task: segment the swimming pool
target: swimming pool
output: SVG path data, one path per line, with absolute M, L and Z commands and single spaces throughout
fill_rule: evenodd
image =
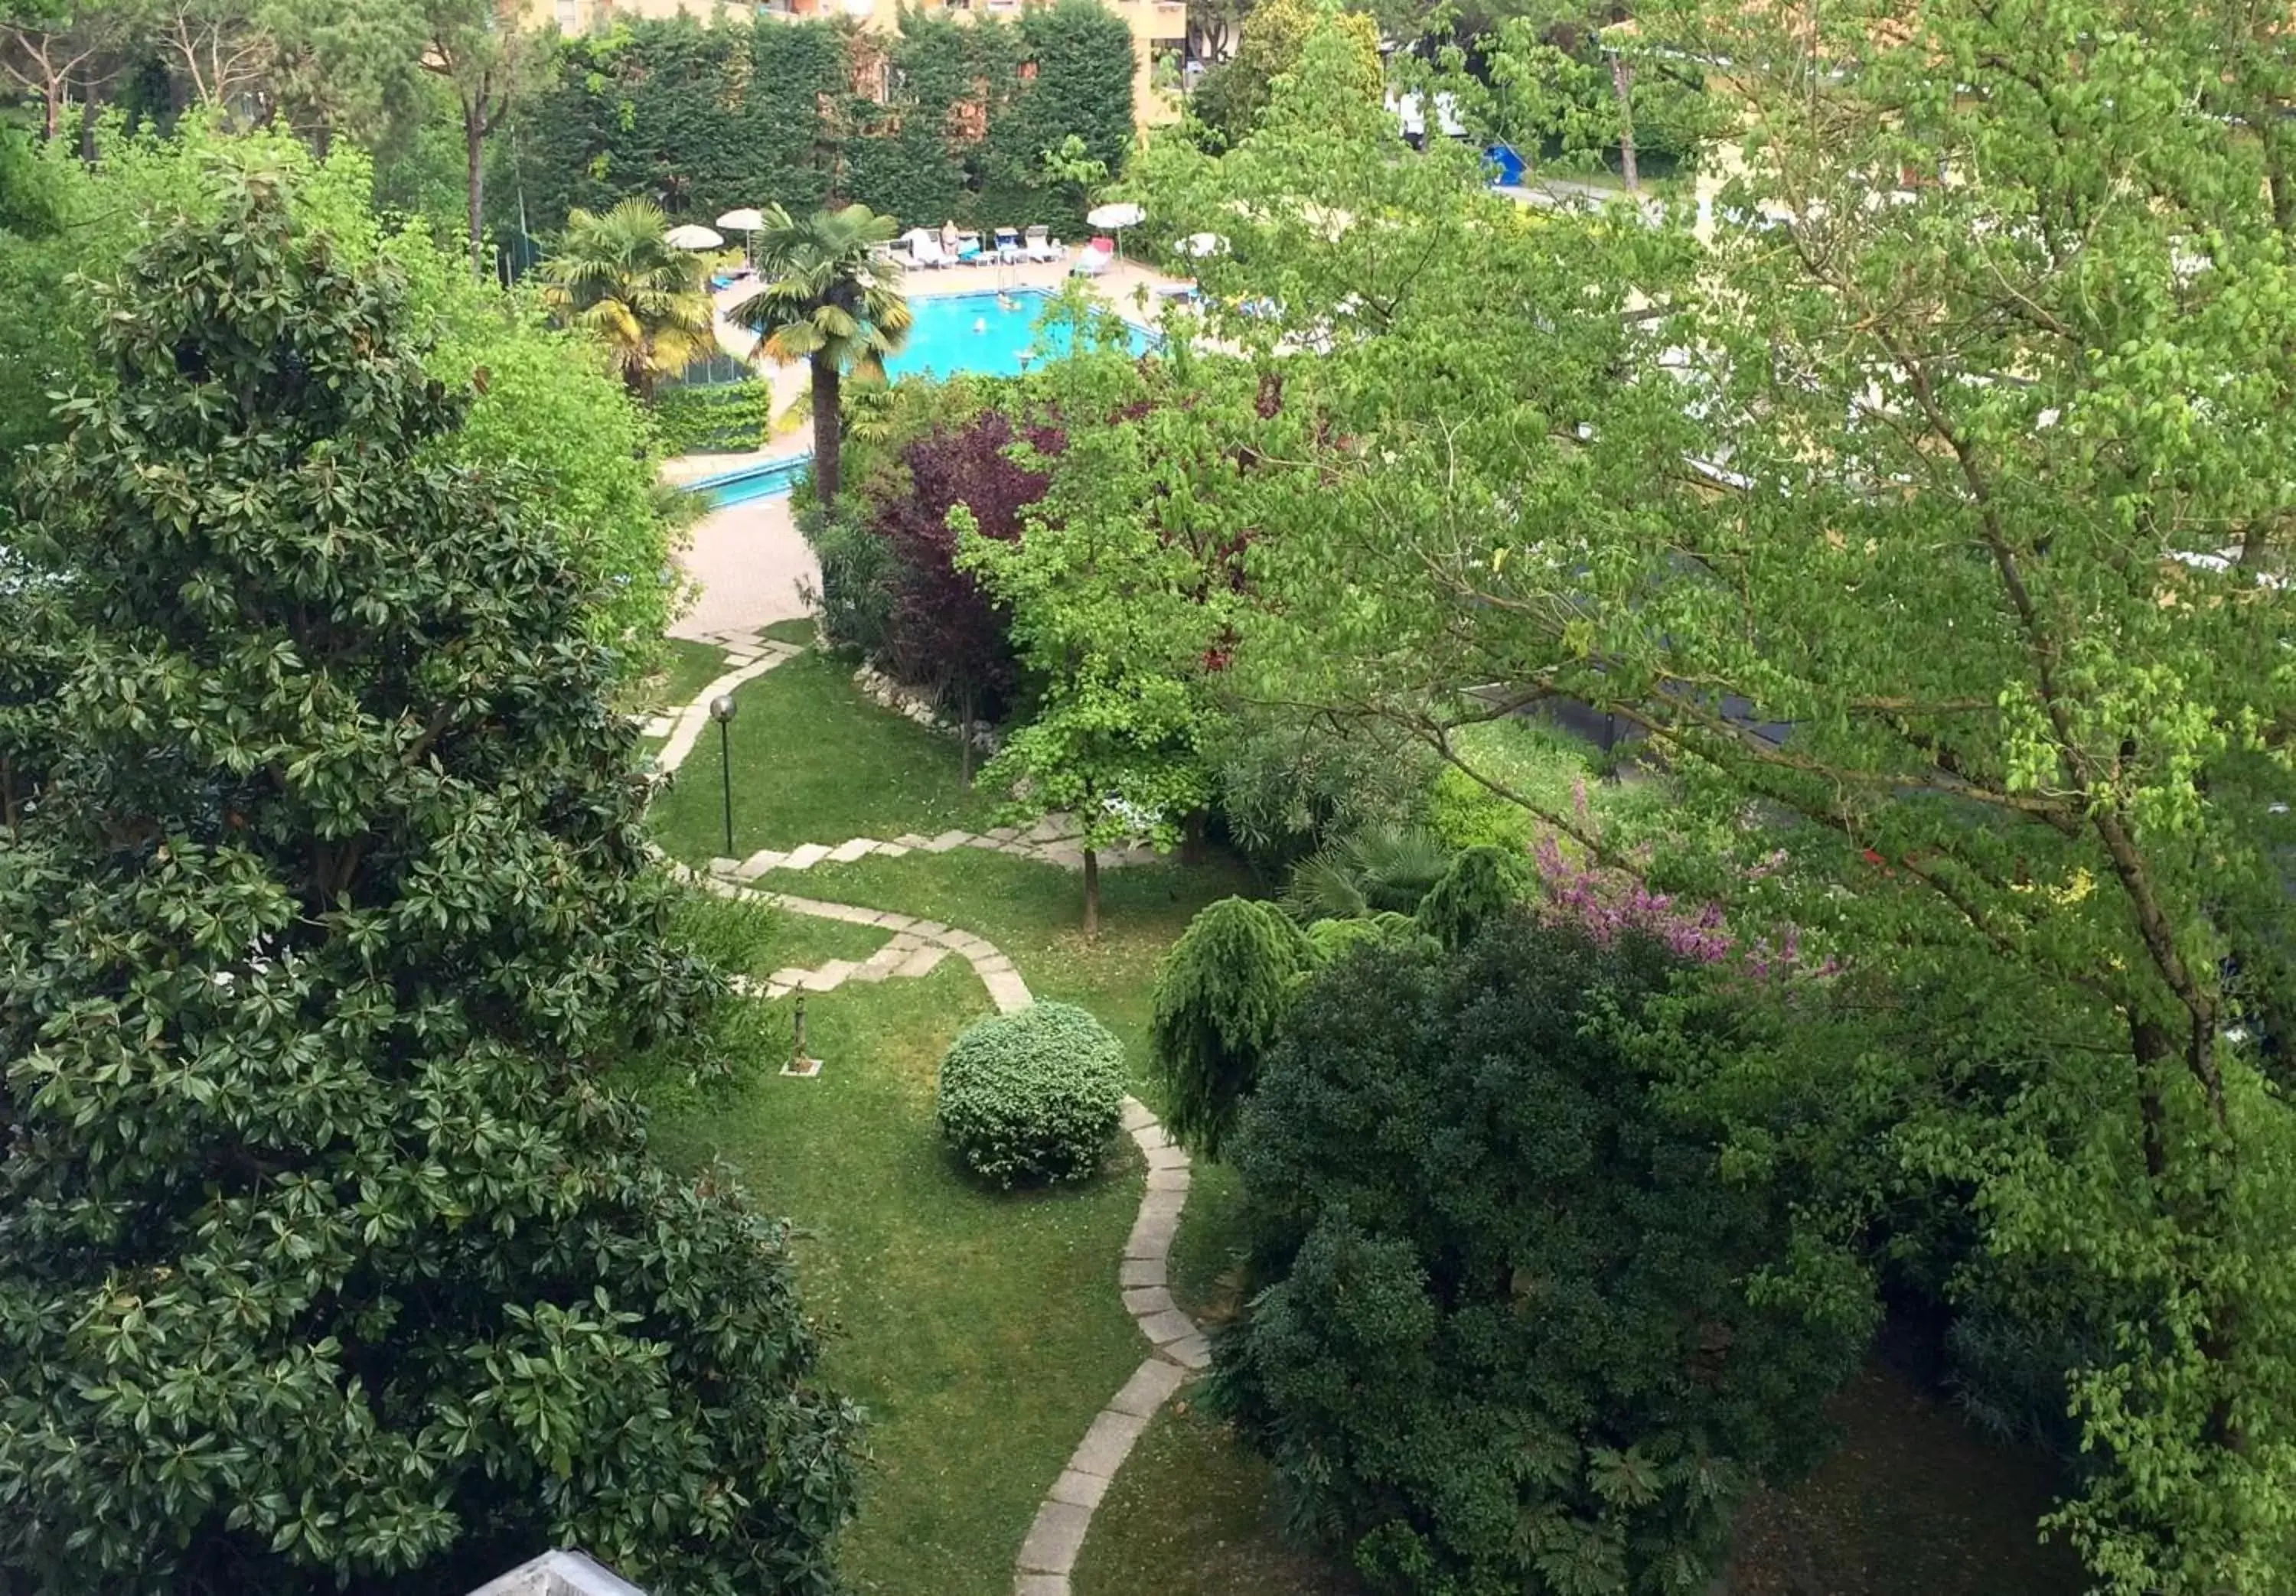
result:
M 916 372 L 943 378 L 964 372 L 1013 377 L 1041 360 L 1067 353 L 1070 340 L 1066 328 L 1039 331 L 1037 325 L 1052 297 L 1042 290 L 1021 290 L 1000 297 L 995 292 L 911 298 L 913 324 L 903 348 L 887 361 L 889 372 L 895 378 Z M 1128 323 L 1130 346 L 1135 353 L 1146 352 L 1156 341 L 1148 331 Z
M 797 476 L 810 463 L 810 454 L 776 461 L 709 478 L 687 485 L 685 491 L 707 495 L 710 510 L 718 510 L 789 492 Z
M 913 325 L 902 350 L 886 362 L 892 379 L 917 372 L 941 378 L 966 372 L 1012 377 L 1045 359 L 1066 353 L 1070 340 L 1065 327 L 1039 333 L 1036 324 L 1052 297 L 1042 289 L 1008 291 L 912 298 Z M 809 462 L 809 454 L 745 468 L 690 483 L 685 491 L 706 495 L 711 510 L 722 509 L 786 493 Z M 1154 334 L 1128 321 L 1129 344 L 1134 353 L 1144 353 L 1157 343 Z

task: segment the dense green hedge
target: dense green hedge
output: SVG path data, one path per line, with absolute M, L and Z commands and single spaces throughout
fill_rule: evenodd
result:
M 674 455 L 702 452 L 752 450 L 764 446 L 770 423 L 772 397 L 769 383 L 754 378 L 737 382 L 707 386 L 676 386 L 663 389 L 653 409 L 665 454 Z
M 1128 26 L 1097 0 L 1064 0 L 1025 11 L 1017 22 L 906 15 L 898 36 L 871 35 L 845 21 L 640 20 L 562 45 L 554 83 L 521 113 L 510 137 L 498 142 L 493 196 L 503 233 L 554 233 L 573 206 L 600 210 L 631 194 L 652 198 L 674 217 L 708 220 L 735 207 L 779 203 L 794 209 L 857 200 L 910 225 L 1079 228 L 1084 195 L 1043 173 L 1041 155 L 1073 133 L 1113 174 L 1132 147 L 1132 49 Z M 856 90 L 882 81 L 884 102 Z
M 976 1021 L 957 1037 L 942 1064 L 937 1114 L 943 1137 L 964 1162 L 983 1179 L 1001 1186 L 1086 1178 L 1094 1174 L 1120 1121 L 1124 1076 L 1123 1047 L 1101 1022 L 1081 1008 L 1057 1003 L 1039 1003 L 1016 1012 Z

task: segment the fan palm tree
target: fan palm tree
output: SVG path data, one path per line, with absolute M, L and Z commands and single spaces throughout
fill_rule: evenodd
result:
M 586 328 L 599 338 L 631 393 L 649 403 L 661 377 L 682 372 L 691 361 L 715 349 L 714 323 L 703 259 L 665 241 L 666 217 L 659 207 L 645 200 L 623 200 L 602 216 L 577 208 L 570 212 L 557 250 L 540 266 L 545 300 L 561 323 Z
M 899 290 L 898 265 L 873 258 L 875 250 L 896 236 L 896 220 L 857 204 L 795 219 L 777 206 L 766 214 L 767 226 L 755 237 L 758 267 L 765 286 L 728 311 L 729 318 L 761 335 L 760 352 L 778 361 L 807 361 L 810 372 L 815 490 L 822 505 L 833 504 L 840 484 L 841 390 L 847 373 L 876 382 L 885 380 L 885 358 L 900 348 L 911 327 L 911 312 Z

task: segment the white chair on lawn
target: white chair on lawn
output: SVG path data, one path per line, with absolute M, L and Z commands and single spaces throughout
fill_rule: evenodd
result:
M 1056 262 L 1062 258 L 1062 251 L 1059 245 L 1049 240 L 1048 228 L 1043 225 L 1031 225 L 1026 229 L 1023 253 L 1027 259 L 1033 262 L 1048 263 Z

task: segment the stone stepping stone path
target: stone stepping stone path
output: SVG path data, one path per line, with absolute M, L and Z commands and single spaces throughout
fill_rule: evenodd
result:
M 1095 1419 L 1042 1502 L 1016 1559 L 1014 1596 L 1071 1596 L 1070 1576 L 1098 1504 L 1159 1408 L 1210 1361 L 1209 1345 L 1200 1328 L 1175 1303 L 1168 1289 L 1168 1256 L 1191 1183 L 1189 1155 L 1168 1138 L 1152 1111 L 1128 1093 L 1121 1123 L 1148 1164 L 1145 1191 L 1118 1267 L 1117 1289 L 1152 1351 Z M 760 902 L 788 912 L 889 930 L 889 942 L 864 962 L 831 960 L 816 970 L 781 969 L 763 979 L 739 978 L 740 989 L 770 1000 L 798 991 L 826 992 L 849 982 L 922 977 L 953 954 L 969 963 L 1000 1013 L 1025 1009 L 1034 999 L 1009 957 L 985 938 L 955 927 L 883 911 L 758 889 L 748 884 L 770 868 L 805 870 L 820 862 L 975 846 L 1078 868 L 1054 851 L 1075 848 L 1073 819 L 1055 815 L 1029 829 L 999 828 L 980 836 L 953 831 L 934 838 L 856 839 L 833 846 L 808 844 L 777 855 L 768 849 L 744 861 L 714 860 L 706 874 L 670 868 L 721 896 Z M 800 651 L 751 635 L 754 655 L 711 684 L 681 713 L 658 763 L 667 772 L 684 760 L 708 720 L 708 702 Z M 1143 863 L 1155 855 L 1144 848 L 1103 852 L 1102 866 Z
M 742 860 L 713 858 L 709 870 L 719 876 L 749 882 L 772 871 L 805 871 L 823 863 L 849 863 L 872 855 L 898 858 L 913 852 L 945 854 L 959 847 L 971 847 L 1029 859 L 1074 872 L 1082 870 L 1081 825 L 1071 815 L 1055 814 L 1045 817 L 1030 828 L 1000 827 L 979 835 L 955 829 L 930 838 L 912 833 L 888 839 L 855 837 L 836 844 L 804 843 L 788 850 L 761 849 Z M 1152 863 L 1160 857 L 1152 847 L 1136 841 L 1100 850 L 1100 867 L 1113 870 Z
M 730 692 L 801 651 L 797 646 L 758 638 L 751 648 L 726 650 L 730 669 L 711 682 L 694 700 L 673 714 L 656 716 L 643 728 L 644 735 L 665 737 L 664 746 L 653 756 L 657 771 L 666 774 L 680 767 L 709 723 L 709 706 L 717 696 Z

